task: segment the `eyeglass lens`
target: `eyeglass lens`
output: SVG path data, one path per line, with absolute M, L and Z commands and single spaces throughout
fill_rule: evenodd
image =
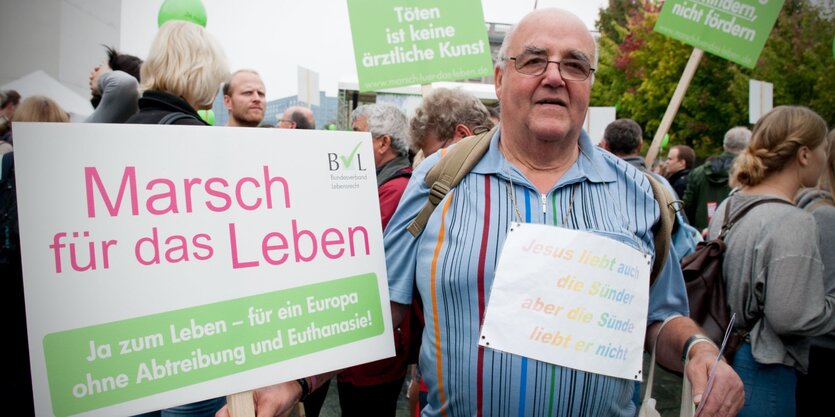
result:
M 568 58 L 558 61 L 549 61 L 544 54 L 530 53 L 526 52 L 512 58 L 515 62 L 515 67 L 518 72 L 529 75 L 540 75 L 545 72 L 549 63 L 555 63 L 558 67 L 561 76 L 568 80 L 580 81 L 588 78 L 592 70 L 589 64 L 583 60 Z

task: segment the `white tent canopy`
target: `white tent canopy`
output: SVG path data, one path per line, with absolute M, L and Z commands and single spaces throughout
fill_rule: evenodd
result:
M 42 95 L 50 98 L 56 102 L 61 108 L 70 114 L 72 121 L 81 121 L 94 111 L 92 106 L 88 100 L 78 95 L 72 90 L 53 78 L 43 71 L 38 70 L 0 87 L 0 90 L 7 90 L 11 89 L 15 90 L 20 94 L 22 99 L 35 95 Z

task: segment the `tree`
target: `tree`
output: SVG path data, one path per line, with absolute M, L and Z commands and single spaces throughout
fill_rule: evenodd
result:
M 806 0 L 786 0 L 785 4 L 755 68 L 749 69 L 734 66 L 735 75 L 738 79 L 733 91 L 735 95 L 747 94 L 747 82 L 749 78 L 770 82 L 774 84 L 774 104 L 794 104 L 807 106 L 819 113 L 831 126 L 835 125 L 835 59 L 832 52 L 832 44 L 835 33 L 835 20 L 833 20 L 833 2 L 817 2 L 817 6 Z
M 732 126 L 748 124 L 748 79 L 755 79 L 774 83 L 774 105 L 787 104 L 806 105 L 821 114 L 831 125 L 835 123 L 835 67 L 831 49 L 835 25 L 831 2 L 811 2 L 807 0 L 787 0 L 755 68 L 749 69 L 708 53 L 703 58 L 670 129 L 670 144 L 686 144 L 694 148 L 700 157 L 720 153 L 724 132 Z M 651 140 L 659 125 L 693 47 L 652 31 L 663 3 L 645 0 L 636 3 L 624 0 L 610 0 L 610 8 L 603 12 L 597 23 L 599 32 L 599 62 L 591 104 L 597 106 L 616 106 L 619 117 L 632 118 L 644 127 L 645 140 Z
M 599 18 L 595 24 L 600 33 L 617 44 L 621 43 L 625 34 L 620 30 L 627 25 L 627 18 L 635 13 L 640 11 L 644 6 L 644 2 L 640 0 L 610 0 L 607 8 L 600 10 Z

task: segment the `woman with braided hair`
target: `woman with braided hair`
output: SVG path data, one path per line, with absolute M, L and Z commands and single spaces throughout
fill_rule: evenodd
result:
M 750 144 L 737 158 L 731 171 L 730 184 L 736 189 L 719 207 L 709 225 L 709 239 L 718 236 L 726 218 L 732 218 L 750 205 L 750 209 L 732 228 L 725 239 L 727 245 L 723 267 L 727 298 L 731 311 L 736 314 L 735 329 L 747 333 L 731 364 L 744 382 L 746 403 L 738 416 L 773 416 L 790 417 L 795 415 L 797 372 L 806 373 L 808 368 L 810 337 L 834 331 L 835 325 L 832 315 L 835 308 L 835 294 L 825 290 L 817 227 L 811 214 L 793 205 L 794 197 L 801 188 L 815 186 L 826 166 L 827 150 L 827 126 L 825 121 L 811 109 L 799 106 L 778 106 L 762 117 L 754 127 Z

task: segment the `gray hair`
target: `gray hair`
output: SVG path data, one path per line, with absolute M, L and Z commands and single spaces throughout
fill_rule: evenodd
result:
M 421 148 L 425 142 L 428 133 L 434 132 L 442 142 L 455 136 L 455 129 L 458 124 L 463 124 L 473 131 L 479 128 L 492 128 L 493 124 L 488 110 L 480 100 L 472 94 L 459 89 L 438 88 L 431 91 L 423 100 L 421 104 L 416 110 L 410 124 L 409 135 L 413 151 Z
M 506 67 L 506 63 L 509 57 L 508 54 L 508 50 L 511 39 L 518 25 L 514 24 L 510 28 L 506 33 L 499 50 L 498 51 L 496 57 L 495 67 L 504 70 Z
M 742 126 L 737 126 L 727 131 L 724 137 L 723 146 L 724 150 L 729 153 L 738 154 L 748 147 L 752 134 L 751 130 Z
M 355 123 L 360 117 L 365 117 L 368 128 L 374 138 L 384 135 L 388 135 L 391 139 L 392 146 L 396 151 L 398 155 L 404 156 L 408 155 L 409 149 L 407 138 L 407 131 L 408 121 L 406 117 L 396 106 L 386 103 L 379 104 L 368 104 L 359 106 L 352 112 L 351 119 L 351 124 Z

